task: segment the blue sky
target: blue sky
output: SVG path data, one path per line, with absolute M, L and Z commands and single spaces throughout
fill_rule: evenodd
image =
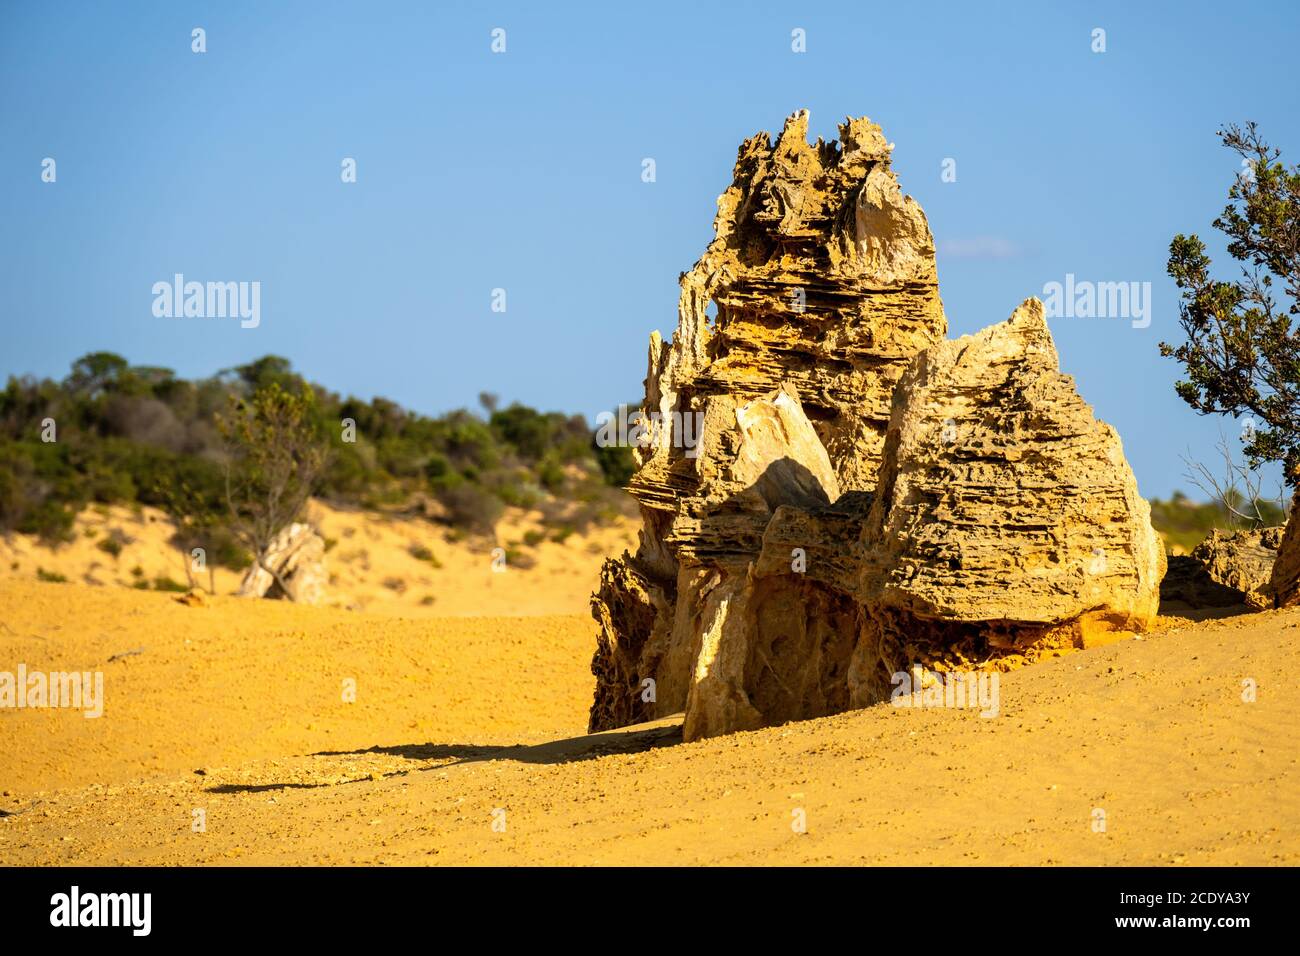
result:
M 1223 122 L 1255 119 L 1291 163 L 1300 156 L 1295 63 L 1300 7 L 1295 4 L 648 3 L 609 8 L 593 3 L 9 3 L 0 5 L 0 374 L 64 375 L 74 357 L 100 348 L 196 377 L 269 353 L 286 355 L 309 377 L 343 393 L 385 396 L 428 414 L 474 404 L 480 390 L 540 407 L 588 414 L 640 397 L 649 331 L 674 328 L 679 276 L 703 252 L 740 140 L 808 107 L 813 134 L 831 137 L 844 115 L 867 115 L 884 126 L 903 188 L 923 204 L 940 247 L 938 275 L 953 336 L 1003 320 L 1021 300 L 1073 272 L 1080 280 L 1152 282 L 1152 324 L 1140 330 L 1123 320 L 1055 319 L 1052 324 L 1063 366 L 1101 417 L 1116 426 L 1146 496 L 1189 488 L 1180 454 L 1210 459 L 1220 428 L 1236 436 L 1237 423 L 1198 418 L 1172 394 L 1178 367 L 1158 355 L 1157 342 L 1178 338 L 1176 293 L 1163 268 L 1175 232 L 1208 233 L 1238 164 L 1213 135 Z M 260 280 L 262 324 L 154 318 L 151 286 L 179 271 L 194 280 Z M 356 158 L 358 182 L 340 182 L 342 158 Z M 191 52 L 192 28 L 206 29 L 207 53 Z M 507 289 L 507 312 L 491 311 L 492 289 Z M 57 182 L 41 182 L 43 158 L 57 160 Z M 506 53 L 491 53 L 491 30 L 506 30 Z M 641 181 L 644 157 L 655 158 L 657 181 Z M 793 29 L 806 31 L 806 53 L 791 52 Z M 1106 30 L 1106 53 L 1091 52 L 1095 27 Z M 944 159 L 956 160 L 957 182 L 941 181 Z

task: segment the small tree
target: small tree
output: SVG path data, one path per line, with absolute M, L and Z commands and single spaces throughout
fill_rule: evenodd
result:
M 286 595 L 291 593 L 286 583 L 267 561 L 267 551 L 278 533 L 299 518 L 328 461 L 328 445 L 317 424 L 314 394 L 305 383 L 297 394 L 286 390 L 277 382 L 262 387 L 246 398 L 231 396 L 229 413 L 218 418 L 218 427 L 227 444 L 226 497 L 234 532 L 253 555 L 256 565 L 271 575 Z
M 1187 341 L 1176 348 L 1161 342 L 1161 354 L 1175 357 L 1183 366 L 1188 378 L 1176 384 L 1177 393 L 1201 414 L 1253 415 L 1254 423 L 1243 435 L 1244 451 L 1251 469 L 1270 461 L 1282 462 L 1287 485 L 1300 485 L 1300 341 L 1292 324 L 1300 308 L 1300 167 L 1288 168 L 1279 161 L 1280 152 L 1266 144 L 1254 122 L 1241 127 L 1234 125 L 1219 133 L 1224 145 L 1242 157 L 1241 170 L 1229 190 L 1229 203 L 1212 225 L 1228 237 L 1228 253 L 1241 264 L 1241 277 L 1236 283 L 1211 279 L 1204 243 L 1195 235 L 1177 235 L 1171 243 L 1168 270 L 1181 292 L 1180 321 Z M 1279 288 L 1284 299 L 1280 304 L 1273 296 Z
M 185 475 L 188 469 L 176 469 L 155 483 L 155 495 L 161 507 L 171 519 L 176 529 L 173 541 L 179 551 L 189 587 L 193 589 L 197 584 L 194 571 L 194 549 L 201 548 L 203 552 L 203 563 L 208 573 L 208 591 L 216 595 L 215 566 L 223 556 L 229 564 L 231 555 L 228 549 L 235 535 L 229 525 L 221 488 L 206 479 L 206 473 Z
M 172 520 L 176 530 L 174 541 L 180 553 L 189 589 L 195 589 L 196 582 L 192 567 L 190 552 L 196 541 L 203 540 L 203 534 L 215 525 L 215 515 L 203 508 L 194 489 L 182 481 L 179 486 L 159 484 L 157 490 L 162 502 L 163 509 Z M 215 595 L 215 572 L 212 564 L 208 563 L 209 578 L 208 591 Z

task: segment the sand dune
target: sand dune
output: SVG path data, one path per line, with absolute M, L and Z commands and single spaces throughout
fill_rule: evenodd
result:
M 591 692 L 592 623 L 584 616 L 412 618 L 219 597 L 197 608 L 158 593 L 7 578 L 0 586 L 0 671 L 21 660 L 31 668 L 101 670 L 105 676 L 105 716 L 91 720 L 69 710 L 0 710 L 0 862 L 8 864 L 435 863 L 1299 864 L 1300 612 L 1271 612 L 1197 624 L 1178 622 L 1147 638 L 1074 653 L 1002 675 L 1000 716 L 988 720 L 969 710 L 903 710 L 884 704 L 858 712 L 683 745 L 675 719 L 592 737 L 583 734 Z M 1255 703 L 1241 700 L 1246 677 L 1259 684 Z M 342 699 L 347 678 L 356 680 L 355 703 Z

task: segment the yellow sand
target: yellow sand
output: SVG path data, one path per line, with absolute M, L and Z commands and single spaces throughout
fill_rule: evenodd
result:
M 359 576 L 355 586 L 381 613 L 219 597 L 193 608 L 156 592 L 0 576 L 0 669 L 101 670 L 105 679 L 105 716 L 90 720 L 71 710 L 0 710 L 0 864 L 388 863 L 685 864 L 1300 864 L 1300 612 L 1271 612 L 1197 624 L 1172 621 L 1158 634 L 1074 653 L 1001 676 L 1001 716 L 988 720 L 969 710 L 903 710 L 884 705 L 829 718 L 683 745 L 675 722 L 584 737 L 595 629 L 583 610 L 599 558 L 576 546 L 582 574 L 535 568 L 511 586 L 443 558 L 445 579 L 430 573 L 438 607 L 482 616 L 443 616 L 385 597 Z M 370 543 L 372 575 L 386 535 L 401 538 L 409 529 L 365 525 L 365 517 L 334 516 Z M 1258 682 L 1257 701 L 1241 699 L 1246 678 Z M 508 617 L 524 607 L 570 613 Z M 447 593 L 456 573 L 467 597 Z

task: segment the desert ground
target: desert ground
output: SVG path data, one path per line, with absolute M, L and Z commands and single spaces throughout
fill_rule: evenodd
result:
M 903 709 L 884 704 L 838 716 L 682 744 L 678 719 L 587 736 L 594 626 L 584 608 L 602 556 L 632 532 L 623 524 L 541 547 L 532 566 L 495 573 L 470 544 L 434 541 L 441 568 L 406 558 L 418 526 L 336 513 L 324 533 L 367 550 L 371 571 L 338 578 L 341 606 L 315 608 L 222 595 L 184 604 L 178 595 L 114 585 L 122 567 L 173 560 L 138 527 L 139 552 L 112 559 L 78 545 L 48 553 L 31 541 L 9 540 L 0 588 L 0 669 L 103 671 L 105 706 L 97 720 L 68 709 L 0 709 L 0 863 L 7 864 L 1045 864 L 1300 864 L 1300 610 L 1241 614 L 1199 622 L 1168 615 L 1152 635 L 1061 655 L 1002 675 L 998 717 L 957 709 Z M 34 579 L 34 563 L 67 576 L 65 584 Z M 381 580 L 399 576 L 413 583 L 399 594 Z M 1258 686 L 1254 702 L 1242 699 L 1246 679 Z

